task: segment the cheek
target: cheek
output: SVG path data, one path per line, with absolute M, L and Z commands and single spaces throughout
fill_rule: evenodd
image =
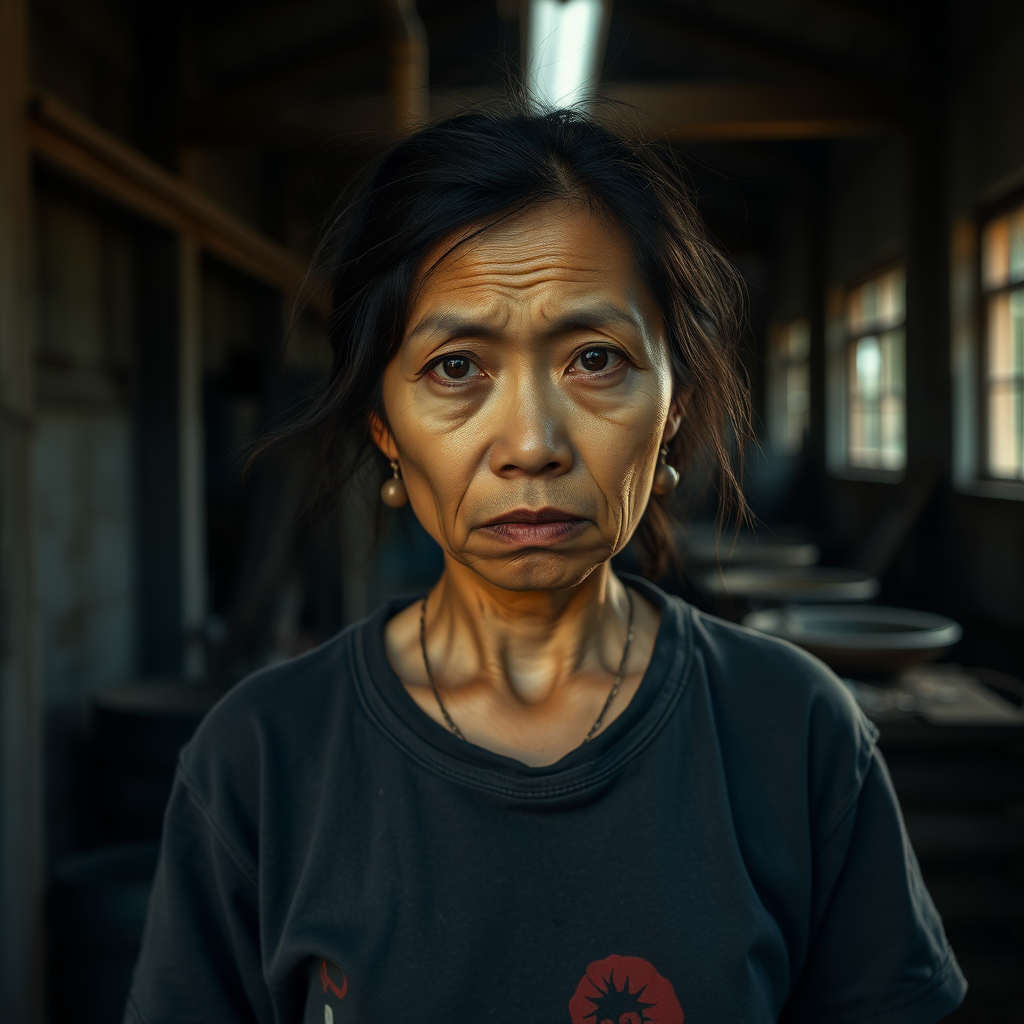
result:
M 476 461 L 473 452 L 459 442 L 458 436 L 434 435 L 423 429 L 398 438 L 403 457 L 406 481 L 414 511 L 424 527 L 441 543 L 442 537 L 451 534 L 456 513 L 472 483 Z
M 395 441 L 401 454 L 403 473 L 413 509 L 424 528 L 444 547 L 444 537 L 451 533 L 454 516 L 472 482 L 475 469 L 479 464 L 479 431 L 473 431 L 465 416 L 453 416 L 452 404 L 419 401 L 411 388 L 403 387 L 404 381 L 385 389 L 385 406 Z
M 648 386 L 637 388 L 628 400 L 601 408 L 585 408 L 574 431 L 576 447 L 595 481 L 609 500 L 616 496 L 623 503 L 632 502 L 638 488 L 645 486 L 657 457 L 670 401 L 670 390 L 648 380 Z

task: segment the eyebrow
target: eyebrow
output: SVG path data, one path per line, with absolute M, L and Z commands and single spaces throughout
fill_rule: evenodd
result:
M 641 335 L 647 332 L 636 316 L 608 301 L 579 306 L 551 320 L 543 333 L 545 338 L 552 338 L 574 330 L 601 329 L 613 326 L 624 326 Z M 407 336 L 410 341 L 427 334 L 443 334 L 449 339 L 464 337 L 476 337 L 489 340 L 500 340 L 503 331 L 493 323 L 472 318 L 453 311 L 440 310 L 424 316 Z

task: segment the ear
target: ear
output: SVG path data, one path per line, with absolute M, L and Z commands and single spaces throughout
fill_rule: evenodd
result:
M 677 390 L 672 400 L 666 421 L 661 444 L 667 444 L 675 437 L 684 419 L 691 395 L 692 389 L 689 387 Z
M 375 443 L 388 460 L 395 462 L 398 458 L 398 450 L 391 432 L 376 413 L 370 413 L 370 424 L 372 436 Z

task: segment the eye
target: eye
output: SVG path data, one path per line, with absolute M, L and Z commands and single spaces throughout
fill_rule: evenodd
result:
M 433 365 L 432 371 L 441 381 L 462 381 L 468 378 L 482 375 L 479 367 L 466 356 L 456 354 L 444 357 Z
M 597 373 L 614 368 L 623 361 L 621 355 L 614 350 L 598 347 L 593 347 L 585 350 L 577 357 L 573 365 L 572 370 L 581 370 L 587 373 Z

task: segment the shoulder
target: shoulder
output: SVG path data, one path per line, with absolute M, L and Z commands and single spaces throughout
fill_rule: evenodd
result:
M 179 766 L 180 779 L 209 817 L 242 828 L 244 822 L 256 820 L 269 793 L 286 789 L 310 774 L 344 741 L 345 730 L 353 727 L 359 700 L 354 681 L 353 647 L 365 622 L 346 629 L 316 649 L 281 664 L 258 671 L 235 685 L 205 717 L 190 743 L 182 751 Z
M 758 714 L 775 712 L 793 720 L 805 718 L 819 729 L 833 728 L 842 732 L 850 732 L 872 742 L 876 731 L 863 715 L 848 689 L 832 670 L 816 657 L 793 644 L 692 609 L 694 654 L 702 661 L 716 695 L 722 700 L 736 703 Z
M 876 757 L 877 728 L 864 716 L 847 687 L 823 662 L 795 645 L 691 609 L 694 669 L 706 690 L 724 758 L 738 778 L 760 777 L 763 787 L 793 793 L 802 792 L 822 835 L 854 805 Z

